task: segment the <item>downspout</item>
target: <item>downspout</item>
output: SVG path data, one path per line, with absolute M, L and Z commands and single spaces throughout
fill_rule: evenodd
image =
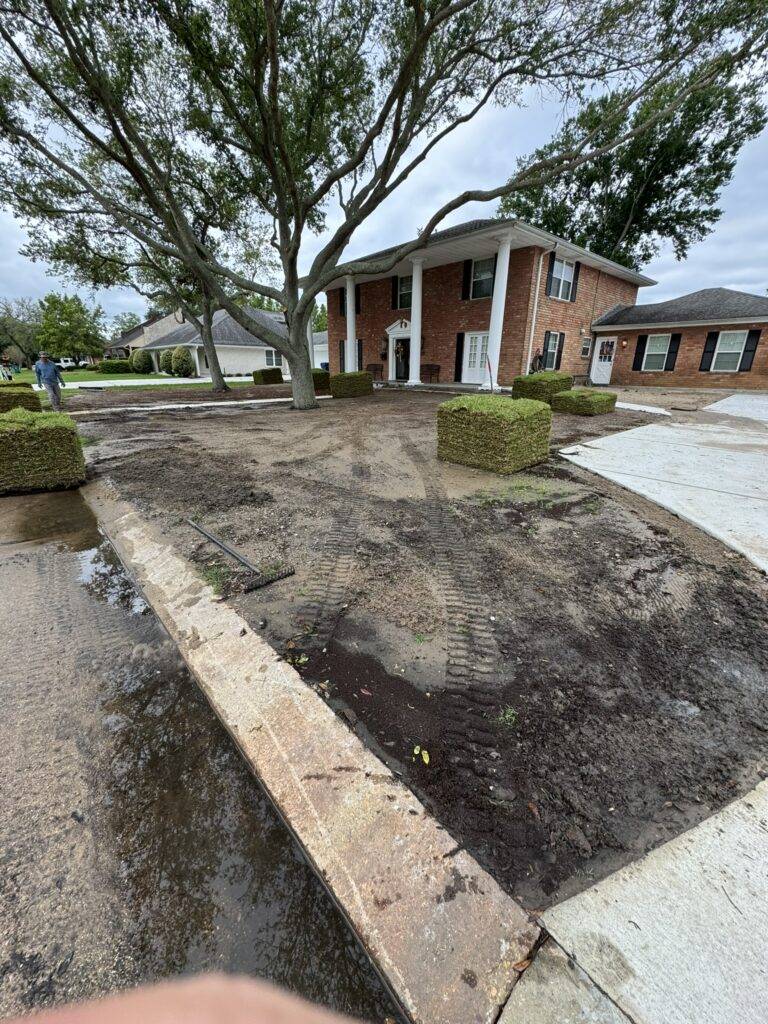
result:
M 534 341 L 537 318 L 540 289 L 541 276 L 544 257 L 557 250 L 555 245 L 550 250 L 541 250 L 537 272 L 533 307 L 531 325 L 527 350 L 526 358 L 521 369 L 522 374 L 526 375 L 529 371 L 531 365 L 532 355 L 532 350 Z

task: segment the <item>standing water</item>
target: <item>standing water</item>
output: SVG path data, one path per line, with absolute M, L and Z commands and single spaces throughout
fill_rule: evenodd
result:
M 216 969 L 266 978 L 310 999 L 366 1020 L 399 1019 L 372 967 L 188 673 L 174 645 L 133 586 L 78 493 L 0 499 L 0 701 L 8 712 L 0 758 L 0 841 L 5 866 L 0 915 L 0 1017 L 164 977 Z

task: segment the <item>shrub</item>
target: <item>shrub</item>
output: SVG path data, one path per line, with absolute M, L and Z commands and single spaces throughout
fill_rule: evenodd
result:
M 173 350 L 171 363 L 173 376 L 182 377 L 195 377 L 195 364 L 192 354 L 189 349 L 183 346 L 178 346 Z
M 98 372 L 106 374 L 114 374 L 129 373 L 133 372 L 131 363 L 129 359 L 103 359 L 97 367 Z
M 153 372 L 154 367 L 150 353 L 142 349 L 137 349 L 132 354 L 131 359 L 131 363 L 133 371 L 140 374 L 148 374 Z
M 353 397 L 373 394 L 373 378 L 371 372 L 357 371 L 355 372 L 343 372 L 329 377 L 329 385 L 331 394 L 334 398 Z
M 312 374 L 314 386 L 316 393 L 322 392 L 327 393 L 330 388 L 330 375 L 329 371 L 320 369 L 313 369 Z
M 515 377 L 513 381 L 513 398 L 524 398 L 542 401 L 549 403 L 553 394 L 571 388 L 573 383 L 572 375 L 555 371 L 543 371 L 537 373 Z
M 0 381 L 0 388 L 23 388 L 32 389 L 33 387 L 32 383 L 24 381 L 25 382 L 14 380 L 10 381 L 6 381 L 2 380 L 4 381 Z
M 547 403 L 528 399 L 512 399 L 499 395 L 463 395 L 442 403 L 437 410 L 438 459 L 507 474 L 544 461 L 548 458 L 552 412 Z
M 266 367 L 261 369 L 253 371 L 253 383 L 258 385 L 271 384 L 283 384 L 283 378 L 282 369 L 279 367 Z
M 22 408 L 0 415 L 0 444 L 3 454 L 0 460 L 0 494 L 76 487 L 85 480 L 85 467 L 82 449 L 74 422 L 70 417 L 60 413 L 35 413 Z
M 37 412 L 41 412 L 41 405 L 39 393 L 36 392 L 29 387 L 5 387 L 0 390 L 0 413 L 4 413 L 16 408 L 21 408 Z
M 553 410 L 564 413 L 591 416 L 609 413 L 613 411 L 618 397 L 616 393 L 586 388 L 575 388 L 575 389 L 558 392 L 552 398 L 551 405 Z
M 160 367 L 161 371 L 172 376 L 173 371 L 172 364 L 173 354 L 173 350 L 167 349 L 162 351 L 160 358 Z

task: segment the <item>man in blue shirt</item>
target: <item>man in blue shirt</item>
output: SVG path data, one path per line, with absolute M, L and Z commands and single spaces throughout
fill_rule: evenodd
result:
M 58 368 L 46 352 L 39 352 L 40 359 L 33 365 L 38 385 L 43 385 L 48 395 L 53 411 L 57 412 L 61 411 L 61 397 L 60 388 L 65 385 Z

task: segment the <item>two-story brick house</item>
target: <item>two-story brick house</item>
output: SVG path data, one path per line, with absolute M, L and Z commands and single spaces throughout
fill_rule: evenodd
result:
M 374 368 L 383 380 L 418 383 L 425 379 L 478 384 L 509 384 L 516 375 L 527 372 L 536 353 L 542 353 L 545 368 L 561 368 L 581 377 L 588 377 L 592 353 L 592 322 L 611 308 L 634 305 L 639 287 L 655 284 L 651 279 L 519 220 L 477 220 L 435 233 L 429 242 L 385 275 L 338 279 L 329 286 L 327 294 L 330 370 Z

